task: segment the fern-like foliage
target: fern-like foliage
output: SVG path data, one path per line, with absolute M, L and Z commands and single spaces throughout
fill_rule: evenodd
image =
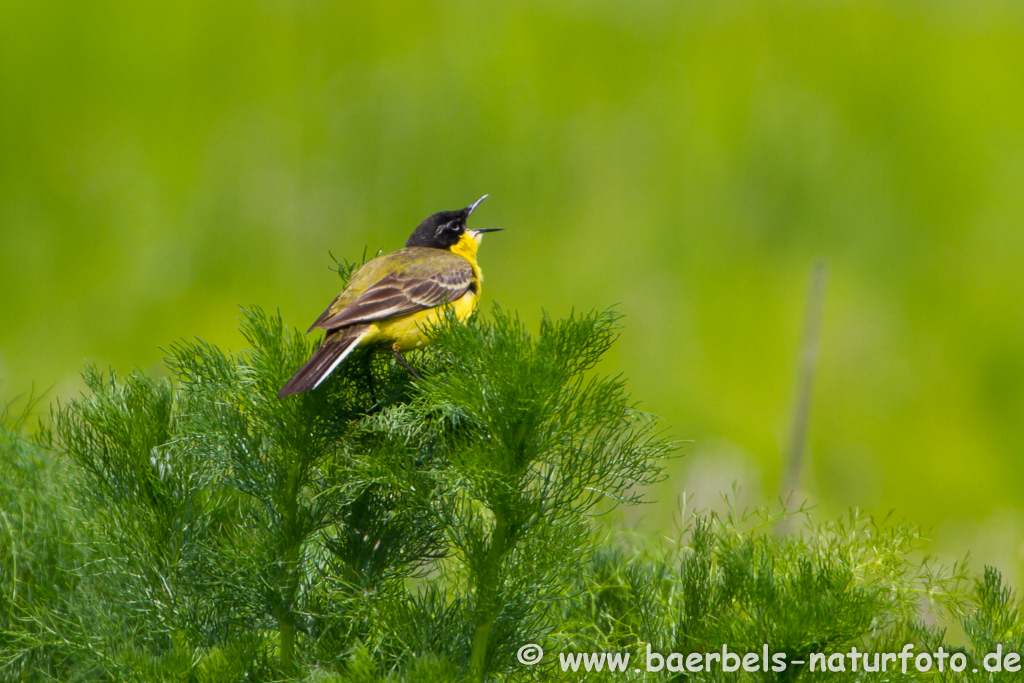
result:
M 165 379 L 137 371 L 123 376 L 87 368 L 85 394 L 55 408 L 48 425 L 30 439 L 23 420 L 4 412 L 0 421 L 0 681 L 332 681 L 352 683 L 450 683 L 454 681 L 573 681 L 612 676 L 623 681 L 1014 681 L 1020 672 L 907 673 L 826 672 L 795 665 L 782 672 L 646 671 L 644 653 L 760 652 L 764 645 L 794 661 L 818 652 L 896 652 L 908 642 L 921 650 L 964 653 L 976 667 L 990 651 L 1020 652 L 1024 645 L 1021 604 L 993 568 L 972 582 L 959 566 L 946 571 L 925 560 L 918 531 L 857 515 L 832 523 L 814 523 L 808 513 L 692 514 L 673 543 L 610 532 L 593 517 L 615 505 L 641 502 L 674 448 L 628 395 L 622 378 L 601 375 L 597 364 L 617 336 L 618 317 L 608 312 L 543 320 L 535 335 L 513 314 L 499 310 L 463 325 L 449 318 L 430 331 L 433 345 L 410 357 L 424 378 L 417 380 L 385 354 L 357 350 L 316 391 L 279 400 L 276 391 L 313 350 L 315 341 L 287 328 L 278 316 L 243 310 L 242 330 L 249 347 L 235 353 L 196 340 L 170 348 Z M 614 674 L 565 668 L 560 652 L 630 652 L 633 664 Z M 549 653 L 533 667 L 519 663 L 516 652 L 525 643 L 538 643 Z M 965 640 L 952 645 L 942 624 L 957 625 Z

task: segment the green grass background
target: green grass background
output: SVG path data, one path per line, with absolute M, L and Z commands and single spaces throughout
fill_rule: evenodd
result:
M 52 398 L 75 394 L 85 359 L 117 368 L 157 368 L 162 346 L 191 335 L 236 348 L 238 303 L 279 309 L 290 324 L 306 327 L 337 291 L 327 251 L 349 257 L 399 247 L 420 218 L 492 194 L 473 219 L 475 226 L 508 228 L 484 244 L 485 296 L 536 321 L 543 307 L 555 315 L 618 303 L 627 325 L 605 369 L 627 374 L 631 389 L 676 437 L 693 440 L 645 515 L 649 525 L 667 525 L 684 488 L 706 505 L 737 480 L 750 501 L 776 492 L 792 397 L 807 277 L 814 256 L 824 256 L 830 267 L 804 489 L 825 510 L 889 510 L 933 528 L 940 552 L 971 551 L 1019 580 L 1024 553 L 1024 274 L 1024 6 L 1011 2 L 476 2 L 264 2 L 84 3 L 0 1 L 0 400 L 50 386 Z

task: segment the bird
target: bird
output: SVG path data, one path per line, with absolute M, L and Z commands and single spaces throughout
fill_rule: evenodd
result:
M 300 369 L 286 382 L 277 395 L 281 398 L 315 389 L 358 347 L 390 348 L 393 355 L 414 377 L 420 377 L 404 358 L 403 352 L 420 348 L 428 342 L 425 331 L 443 316 L 448 306 L 459 321 L 464 322 L 474 311 L 480 299 L 483 276 L 477 261 L 477 252 L 483 235 L 503 228 L 469 229 L 466 221 L 481 202 L 490 195 L 485 195 L 462 210 L 435 212 L 417 226 L 402 249 L 372 258 L 355 271 L 346 287 L 314 322 L 306 333 L 322 328 L 326 334 L 320 346 Z

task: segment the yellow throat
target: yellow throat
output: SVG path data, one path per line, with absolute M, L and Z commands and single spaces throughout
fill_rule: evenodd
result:
M 481 284 L 483 279 L 482 272 L 477 262 L 477 252 L 480 244 L 481 234 L 473 234 L 472 231 L 467 230 L 461 236 L 459 241 L 449 249 L 450 251 L 466 259 L 472 266 L 477 284 L 477 297 L 481 296 Z

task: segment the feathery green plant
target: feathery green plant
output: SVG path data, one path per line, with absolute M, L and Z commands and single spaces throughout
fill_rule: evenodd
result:
M 575 316 L 555 322 L 545 316 L 535 339 L 515 316 L 497 309 L 490 324 L 446 324 L 433 335 L 445 372 L 429 375 L 419 388 L 418 399 L 404 409 L 411 413 L 410 424 L 426 426 L 437 441 L 433 445 L 447 465 L 440 470 L 448 484 L 444 523 L 454 554 L 446 568 L 451 584 L 469 586 L 467 598 L 472 626 L 469 679 L 481 682 L 490 671 L 509 669 L 518 645 L 538 637 L 548 626 L 545 612 L 583 561 L 580 550 L 589 546 L 587 516 L 600 501 L 639 502 L 639 488 L 660 478 L 657 462 L 670 448 L 653 435 L 653 419 L 637 410 L 626 394 L 621 379 L 593 376 L 589 372 L 614 340 L 618 317 L 610 313 Z
M 308 638 L 318 626 L 310 606 L 320 591 L 371 587 L 425 561 L 436 552 L 438 533 L 424 501 L 430 487 L 409 457 L 401 463 L 404 450 L 363 422 L 363 417 L 399 399 L 408 388 L 405 376 L 363 355 L 344 367 L 321 390 L 281 401 L 275 395 L 294 368 L 308 356 L 312 347 L 297 332 L 286 333 L 280 320 L 256 310 L 246 312 L 243 330 L 253 349 L 234 355 L 201 343 L 177 345 L 169 363 L 182 387 L 184 429 L 181 444 L 204 460 L 207 485 L 232 491 L 239 497 L 233 524 L 222 532 L 214 560 L 208 563 L 208 582 L 215 585 L 220 604 L 229 605 L 246 628 L 266 627 L 270 617 L 279 633 L 281 670 L 292 675 L 297 669 L 295 643 L 300 630 Z
M 760 509 L 740 514 L 691 513 L 674 544 L 653 546 L 645 539 L 634 542 L 612 536 L 577 579 L 577 600 L 567 602 L 561 621 L 566 630 L 558 647 L 574 651 L 629 651 L 642 658 L 648 646 L 657 653 L 721 652 L 724 643 L 734 653 L 760 652 L 766 644 L 772 653 L 786 653 L 786 661 L 807 661 L 812 652 L 847 653 L 852 646 L 868 652 L 898 652 L 906 642 L 933 648 L 945 643 L 945 630 L 922 622 L 923 608 L 948 620 L 964 616 L 969 607 L 963 565 L 945 569 L 920 556 L 922 537 L 912 526 L 881 523 L 853 512 L 848 519 L 815 525 L 806 510 L 772 512 Z M 853 681 L 887 681 L 892 674 L 812 672 L 805 666 L 789 666 L 785 671 L 729 674 L 720 671 L 680 674 L 663 671 L 664 680 Z M 805 523 L 802 530 L 779 538 L 774 531 L 781 519 Z M 914 670 L 899 680 L 936 680 Z
M 76 591 L 79 580 L 74 570 L 86 560 L 75 542 L 75 525 L 70 496 L 60 485 L 66 481 L 66 469 L 54 453 L 38 446 L 22 433 L 29 409 L 17 416 L 11 414 L 8 405 L 0 408 L 0 680 L 71 679 L 75 644 L 53 638 L 52 633 L 65 631 L 73 618 L 63 598 Z M 78 644 L 92 635 L 84 633 Z
M 278 401 L 276 390 L 313 349 L 312 342 L 256 308 L 242 314 L 248 349 L 231 353 L 201 342 L 179 343 L 169 351 L 169 379 L 85 371 L 88 393 L 55 409 L 51 428 L 34 441 L 6 413 L 0 427 L 0 681 L 332 681 L 352 683 L 446 683 L 457 681 L 583 680 L 587 672 L 562 668 L 559 652 L 629 652 L 639 662 L 648 646 L 659 652 L 758 651 L 765 644 L 795 660 L 817 651 L 896 651 L 905 643 L 968 653 L 974 662 L 1000 645 L 1006 651 L 1024 649 L 1024 610 L 994 569 L 972 584 L 959 566 L 945 571 L 922 558 L 919 532 L 856 515 L 837 523 L 807 525 L 797 533 L 777 535 L 778 515 L 693 515 L 673 544 L 629 537 L 591 522 L 615 503 L 638 503 L 672 448 L 626 394 L 621 378 L 602 377 L 594 366 L 615 338 L 618 321 L 610 312 L 543 321 L 535 336 L 514 315 L 501 311 L 463 325 L 448 318 L 432 331 L 434 345 L 413 359 L 425 378 L 418 381 L 383 355 L 357 351 L 316 391 Z M 614 675 L 620 680 L 883 681 L 892 673 L 810 672 L 806 666 L 753 674 L 646 672 L 642 663 Z M 1015 671 L 901 675 L 900 680 L 1011 681 Z M 518 647 L 539 642 L 549 654 L 534 668 L 516 661 Z M 969 647 L 952 648 L 940 623 L 959 623 Z

